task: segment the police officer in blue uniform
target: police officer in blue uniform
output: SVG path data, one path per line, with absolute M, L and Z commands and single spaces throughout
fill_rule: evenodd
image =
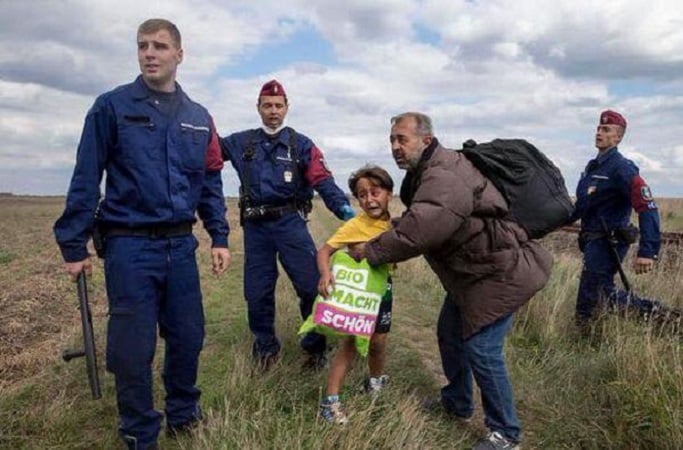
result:
M 199 403 L 200 391 L 196 386 L 198 359 L 204 336 L 204 319 L 196 255 L 197 241 L 191 231 L 197 212 L 211 238 L 213 271 L 217 274 L 224 272 L 231 261 L 227 241 L 228 229 L 221 177 L 222 161 L 218 139 L 211 117 L 204 107 L 192 101 L 175 81 L 177 68 L 183 57 L 180 34 L 175 25 L 165 19 L 150 19 L 140 24 L 137 34 L 138 57 L 141 73 L 134 82 L 119 87 L 98 97 L 86 117 L 64 212 L 53 228 L 65 262 L 66 270 L 74 280 L 80 272 L 92 270 L 86 244 L 95 228 L 104 236 L 104 266 L 109 307 L 106 358 L 107 369 L 114 374 L 120 423 L 119 432 L 129 449 L 156 448 L 162 414 L 154 409 L 151 364 L 155 353 L 157 329 L 165 342 L 163 380 L 166 393 L 165 412 L 168 432 L 172 435 L 193 428 L 201 418 Z M 104 198 L 100 199 L 100 183 L 105 170 L 107 174 Z
M 261 128 L 242 131 L 221 139 L 224 160 L 229 160 L 240 178 L 240 217 L 244 232 L 245 263 L 244 268 L 244 292 L 247 303 L 249 327 L 254 336 L 252 355 L 257 363 L 266 371 L 277 361 L 281 346 L 275 331 L 275 289 L 278 276 L 277 257 L 291 280 L 298 297 L 301 316 L 305 318 L 310 314 L 317 291 L 319 275 L 316 262 L 316 247 L 306 226 L 306 216 L 310 210 L 314 189 L 319 193 L 328 209 L 343 221 L 353 217 L 354 213 L 345 194 L 336 184 L 330 171 L 325 164 L 321 150 L 306 136 L 282 124 L 289 108 L 286 93 L 279 81 L 271 80 L 263 85 L 258 98 L 257 109 L 263 124 Z M 301 346 L 310 356 L 305 365 L 319 367 L 325 363 L 326 342 L 324 336 L 313 333 L 302 338 Z
M 617 147 L 624 135 L 627 123 L 622 115 L 614 111 L 608 110 L 601 113 L 595 139 L 598 155 L 589 162 L 579 181 L 576 192 L 577 201 L 571 221 L 582 220 L 578 244 L 583 252 L 583 264 L 576 306 L 577 324 L 585 326 L 601 299 L 621 308 L 630 307 L 644 314 L 653 313 L 662 307 L 659 302 L 639 297 L 631 293 L 616 289 L 614 279 L 618 266 L 624 258 L 631 243 L 637 240 L 638 230 L 628 224 L 633 209 L 638 214 L 640 237 L 637 255 L 633 265 L 636 273 L 646 273 L 652 270 L 660 249 L 660 221 L 657 205 L 645 180 L 640 176 L 638 167 L 620 153 Z M 610 243 L 610 238 L 619 258 L 618 262 Z

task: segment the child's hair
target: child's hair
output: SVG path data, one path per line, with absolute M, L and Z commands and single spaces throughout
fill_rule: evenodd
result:
M 375 185 L 392 192 L 394 184 L 393 180 L 387 171 L 379 166 L 370 165 L 366 165 L 354 172 L 353 172 L 349 178 L 348 183 L 349 188 L 352 194 L 357 198 L 357 194 L 356 187 L 359 179 L 366 178 L 372 181 Z

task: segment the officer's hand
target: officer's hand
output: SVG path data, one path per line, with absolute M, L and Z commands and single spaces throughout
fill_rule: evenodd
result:
M 355 212 L 351 206 L 347 204 L 346 204 L 342 206 L 341 211 L 341 219 L 345 221 L 349 220 L 354 217 L 355 217 L 356 213 Z
M 633 265 L 634 271 L 638 274 L 646 273 L 652 270 L 654 266 L 655 260 L 650 258 L 641 257 L 637 257 L 634 261 Z
M 89 276 L 92 272 L 92 264 L 89 256 L 87 258 L 81 261 L 77 262 L 65 262 L 65 269 L 66 271 L 74 282 L 78 280 L 77 279 L 79 274 L 84 271 Z
M 223 247 L 215 247 L 211 249 L 212 263 L 212 270 L 214 274 L 219 275 L 226 271 L 231 262 L 231 255 L 228 249 Z

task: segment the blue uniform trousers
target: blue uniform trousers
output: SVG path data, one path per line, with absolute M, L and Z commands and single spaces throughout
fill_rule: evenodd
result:
M 316 259 L 316 249 L 306 225 L 306 221 L 296 212 L 274 220 L 248 221 L 244 223 L 244 243 L 245 253 L 244 276 L 244 292 L 247 303 L 249 327 L 254 336 L 253 356 L 260 357 L 279 353 L 281 346 L 275 331 L 275 291 L 278 275 L 277 258 L 291 281 L 298 297 L 301 316 L 304 319 L 310 315 L 317 292 L 319 277 Z M 310 333 L 301 340 L 301 347 L 310 353 L 320 353 L 325 351 L 326 345 L 325 337 L 316 333 Z
M 583 257 L 583 265 L 577 298 L 576 309 L 576 317 L 579 322 L 589 319 L 602 299 L 606 304 L 623 309 L 630 307 L 644 315 L 661 306 L 659 302 L 637 296 L 620 289 L 616 289 L 614 278 L 618 270 L 617 264 L 607 239 L 602 238 L 586 241 Z M 625 243 L 617 243 L 616 248 L 622 262 L 628 250 L 629 245 Z
M 168 426 L 178 426 L 200 419 L 198 400 L 201 392 L 196 386 L 198 359 L 204 339 L 204 319 L 198 272 L 195 254 L 197 242 L 193 235 L 160 239 L 118 236 L 107 239 L 105 271 L 110 314 L 107 333 L 107 369 L 114 374 L 120 423 L 119 432 L 130 448 L 143 449 L 156 442 L 160 430 L 161 414 L 153 408 L 152 365 L 157 339 L 157 324 L 160 336 L 165 340 L 165 355 L 163 369 L 163 380 L 166 392 L 165 412 Z
M 462 318 L 458 307 L 448 294 L 441 309 L 437 327 L 438 342 L 444 373 L 449 383 L 441 391 L 442 404 L 446 410 L 455 415 L 464 418 L 470 417 L 474 411 L 473 394 L 473 377 L 479 387 L 485 418 L 485 424 L 491 431 L 497 431 L 509 439 L 518 441 L 520 437 L 520 428 L 516 412 L 512 389 L 507 372 L 503 352 L 505 337 L 512 325 L 512 314 L 507 315 L 482 329 L 467 339 L 462 338 Z

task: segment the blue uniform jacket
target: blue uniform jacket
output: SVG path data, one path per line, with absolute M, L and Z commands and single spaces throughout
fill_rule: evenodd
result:
M 76 164 L 67 197 L 65 211 L 55 224 L 54 233 L 66 262 L 81 261 L 88 256 L 86 245 L 94 226 L 95 215 L 100 199 L 100 185 L 105 169 L 107 173 L 104 199 L 99 206 L 98 219 L 106 224 L 131 228 L 195 222 L 196 211 L 210 235 L 214 247 L 227 247 L 228 228 L 221 176 L 222 161 L 214 125 L 206 108 L 192 101 L 176 83 L 176 106 L 170 117 L 162 113 L 154 103 L 150 92 L 140 75 L 134 82 L 119 87 L 98 97 L 87 115 L 77 153 Z
M 319 193 L 328 209 L 341 219 L 348 218 L 344 216 L 344 207 L 350 208 L 348 199 L 341 189 L 337 186 L 331 173 L 325 164 L 322 153 L 307 136 L 295 132 L 295 149 L 290 147 L 290 133 L 294 132 L 291 128 L 286 127 L 274 137 L 269 136 L 261 129 L 245 130 L 220 139 L 224 157 L 229 160 L 237 172 L 244 192 L 249 196 L 252 206 L 265 205 L 281 206 L 296 200 L 311 200 L 314 189 Z M 253 155 L 249 156 L 247 150 L 252 147 Z
M 581 219 L 581 231 L 594 232 L 603 232 L 601 218 L 603 218 L 610 230 L 626 226 L 629 222 L 633 208 L 638 213 L 640 233 L 638 257 L 656 258 L 660 248 L 660 224 L 658 210 L 649 187 L 640 176 L 638 168 L 631 160 L 627 159 L 614 147 L 589 162 L 578 183 L 576 193 L 577 200 L 571 222 Z

